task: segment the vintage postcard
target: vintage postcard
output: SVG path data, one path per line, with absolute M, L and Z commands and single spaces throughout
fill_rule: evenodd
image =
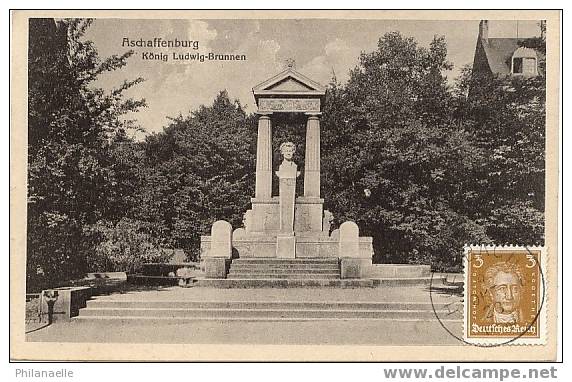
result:
M 11 358 L 17 360 L 200 361 L 204 360 L 397 361 L 542 361 L 556 359 L 559 313 L 558 158 L 561 14 L 557 11 L 158 11 L 52 11 L 14 10 L 11 14 L 11 307 Z

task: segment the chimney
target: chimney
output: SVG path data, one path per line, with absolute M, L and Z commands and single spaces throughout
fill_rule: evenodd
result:
M 541 39 L 544 40 L 545 40 L 546 36 L 546 20 L 541 20 L 540 23 Z
M 488 24 L 488 20 L 481 20 L 479 26 L 479 38 L 484 40 L 488 40 L 488 29 L 489 31 Z

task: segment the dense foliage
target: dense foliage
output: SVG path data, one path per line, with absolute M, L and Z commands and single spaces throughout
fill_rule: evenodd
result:
M 28 123 L 28 204 L 27 269 L 28 288 L 53 283 L 83 275 L 90 265 L 86 263 L 87 253 L 93 249 L 93 242 L 84 230 L 101 220 L 117 220 L 125 209 L 124 195 L 130 192 L 129 185 L 124 183 L 126 168 L 115 160 L 112 150 L 114 144 L 133 123 L 119 118 L 124 114 L 144 106 L 144 100 L 123 99 L 122 92 L 140 82 L 140 78 L 125 82 L 109 94 L 91 86 L 99 74 L 122 67 L 132 52 L 100 60 L 92 43 L 81 38 L 91 21 L 71 19 L 56 22 L 52 19 L 30 19 L 28 81 L 29 86 Z
M 544 76 L 532 77 L 515 77 L 508 79 L 496 77 L 485 77 L 474 74 L 466 73 L 459 82 L 460 91 L 470 86 L 470 93 L 459 112 L 462 125 L 471 134 L 473 147 L 478 159 L 478 166 L 470 174 L 472 181 L 470 185 L 471 195 L 465 202 L 465 213 L 478 224 L 484 227 L 491 240 L 498 244 L 508 243 L 529 245 L 543 242 L 544 235 L 545 157 L 545 82 Z
M 323 161 L 326 199 L 339 220 L 356 220 L 364 232 L 374 237 L 375 259 L 382 262 L 424 262 L 443 269 L 460 267 L 459 249 L 466 243 L 541 243 L 544 231 L 544 103 L 545 81 L 543 76 L 531 78 L 508 78 L 485 76 L 465 70 L 452 89 L 442 73 L 451 67 L 446 60 L 446 45 L 443 38 L 435 38 L 428 48 L 419 47 L 412 38 L 403 38 L 399 33 L 389 33 L 379 40 L 377 51 L 361 55 L 359 65 L 352 71 L 348 83 L 342 86 L 334 82 L 330 85 L 324 114 Z
M 333 80 L 327 90 L 322 120 L 322 193 L 338 224 L 349 219 L 356 221 L 364 235 L 374 236 L 375 262 L 431 263 L 437 269 L 459 269 L 461 245 L 468 242 L 491 243 L 543 242 L 544 232 L 544 161 L 545 75 L 532 78 L 483 77 L 466 69 L 452 87 L 444 75 L 449 68 L 445 39 L 436 37 L 427 49 L 395 32 L 380 37 L 376 51 L 363 53 L 345 85 Z M 254 193 L 256 116 L 245 113 L 239 102 L 231 100 L 223 90 L 210 105 L 171 119 L 163 131 L 138 142 L 128 137 L 127 130 L 137 126 L 123 116 L 145 105 L 143 100 L 124 99 L 122 92 L 142 80 L 127 81 L 110 94 L 92 86 L 98 74 L 125 66 L 130 53 L 100 61 L 92 44 L 81 38 L 90 20 L 62 20 L 32 19 L 30 26 L 29 105 L 28 280 L 30 288 L 82 275 L 87 270 L 136 270 L 143 261 L 159 261 L 165 258 L 162 248 L 183 247 L 191 259 L 197 256 L 201 235 L 208 234 L 212 222 L 221 218 L 238 227 Z M 303 170 L 303 120 L 292 116 L 274 119 L 274 147 L 287 138 L 299 145 L 296 161 Z M 542 41 L 533 40 L 534 47 L 542 52 Z
M 198 255 L 201 234 L 209 234 L 212 223 L 220 219 L 228 220 L 235 227 L 241 225 L 243 212 L 249 208 L 250 199 L 254 192 L 256 130 L 254 117 L 246 114 L 238 102 L 231 102 L 226 92 L 221 92 L 210 107 L 205 106 L 188 116 L 174 118 L 162 133 L 149 135 L 143 144 L 144 158 L 140 163 L 144 170 L 144 183 L 137 193 L 138 206 L 133 209 L 132 216 L 137 219 L 160 224 L 163 229 L 163 236 L 169 239 L 172 245 L 185 248 L 193 259 Z
M 417 262 L 448 265 L 454 263 L 463 243 L 487 241 L 483 229 L 462 212 L 462 206 L 467 193 L 466 175 L 476 164 L 469 134 L 458 124 L 453 115 L 455 100 L 442 73 L 451 66 L 446 60 L 446 46 L 443 38 L 435 38 L 428 49 L 417 46 L 416 41 L 391 32 L 379 40 L 378 51 L 360 56 L 360 64 L 352 71 L 348 83 L 344 86 L 333 84 L 330 89 L 324 123 L 324 164 L 326 199 L 332 203 L 331 209 L 339 214 L 338 218 L 356 220 L 365 233 L 374 237 L 376 260 L 386 262 Z

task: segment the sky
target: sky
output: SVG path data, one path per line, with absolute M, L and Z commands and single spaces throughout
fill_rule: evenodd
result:
M 126 92 L 127 96 L 146 99 L 148 107 L 127 117 L 136 119 L 146 133 L 135 136 L 140 139 L 146 134 L 162 131 L 168 122 L 167 117 L 186 115 L 202 105 L 210 105 L 220 90 L 227 90 L 231 99 L 238 99 L 248 112 L 255 112 L 255 107 L 252 87 L 283 70 L 287 59 L 294 59 L 297 71 L 324 85 L 329 83 L 334 73 L 338 81 L 345 82 L 351 69 L 357 65 L 360 52 L 370 52 L 376 49 L 378 39 L 388 32 L 399 31 L 403 36 L 415 38 L 420 46 L 427 47 L 435 35 L 445 35 L 448 49 L 448 60 L 455 66 L 446 76 L 452 82 L 463 66 L 472 63 L 478 32 L 479 20 L 354 20 L 310 19 L 256 20 L 252 19 L 202 20 L 179 19 L 175 20 L 96 19 L 86 34 L 86 39 L 93 41 L 101 57 L 124 53 L 131 48 L 135 53 L 124 68 L 102 75 L 95 85 L 111 91 L 125 80 L 143 77 L 145 81 Z M 490 20 L 489 25 L 489 37 L 517 37 L 529 37 L 539 35 L 538 21 L 501 21 Z M 160 38 L 164 40 L 190 40 L 199 42 L 199 48 L 159 48 L 127 47 L 122 45 L 125 38 L 133 40 Z M 173 53 L 190 53 L 245 54 L 247 59 L 243 61 L 176 61 L 169 57 Z M 144 59 L 146 53 L 161 53 L 169 55 L 168 61 Z

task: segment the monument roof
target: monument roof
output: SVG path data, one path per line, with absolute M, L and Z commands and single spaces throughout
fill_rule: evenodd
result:
M 283 96 L 322 97 L 325 93 L 325 87 L 300 73 L 291 67 L 288 68 L 269 79 L 268 79 L 256 85 L 252 90 L 257 103 L 260 96 L 272 97 Z

